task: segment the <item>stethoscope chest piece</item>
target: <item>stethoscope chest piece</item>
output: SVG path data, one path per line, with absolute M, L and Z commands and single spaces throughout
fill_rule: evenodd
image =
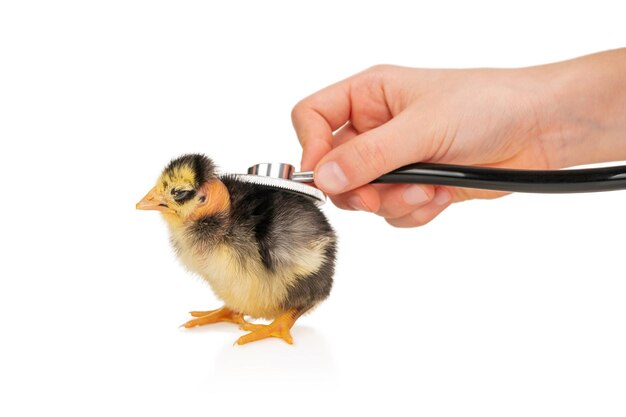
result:
M 292 165 L 284 163 L 259 163 L 261 164 L 256 164 L 248 168 L 247 174 L 251 175 L 255 175 L 267 177 L 277 178 L 290 180 L 292 176 L 295 171 L 295 167 Z
M 326 196 L 321 190 L 309 185 L 303 184 L 303 182 L 312 182 L 312 173 L 298 173 L 293 165 L 282 163 L 262 163 L 251 166 L 247 171 L 247 174 L 225 174 L 228 176 L 244 182 L 261 185 L 303 195 L 312 199 L 318 206 L 324 204 L 326 200 Z M 301 174 L 307 174 L 307 178 L 303 179 Z

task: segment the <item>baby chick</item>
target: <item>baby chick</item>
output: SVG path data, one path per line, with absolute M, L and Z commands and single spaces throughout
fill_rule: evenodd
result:
M 237 323 L 249 333 L 239 338 L 236 343 L 242 344 L 270 337 L 278 337 L 291 344 L 292 340 L 290 330 L 297 319 L 328 296 L 331 288 L 336 252 L 336 235 L 323 214 L 309 198 L 292 192 L 261 185 L 246 183 L 227 176 L 221 178 L 216 175 L 214 163 L 204 155 L 188 154 L 173 160 L 163 171 L 155 186 L 137 205 L 138 209 L 160 211 L 169 227 L 171 242 L 177 255 L 185 266 L 205 279 L 218 297 L 224 301 L 224 306 L 216 310 L 190 312 L 194 318 L 183 325 L 187 328 L 224 321 Z M 268 325 L 247 323 L 244 316 L 274 320 Z

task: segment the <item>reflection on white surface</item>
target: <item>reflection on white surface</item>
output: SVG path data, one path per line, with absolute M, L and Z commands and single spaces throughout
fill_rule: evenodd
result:
M 284 341 L 274 338 L 255 342 L 241 346 L 235 346 L 227 344 L 218 352 L 214 376 L 222 381 L 241 382 L 242 379 L 265 380 L 278 379 L 282 380 L 307 381 L 332 380 L 336 376 L 336 372 L 332 353 L 329 345 L 318 329 L 304 326 L 296 326 L 292 331 L 294 345 L 288 345 Z

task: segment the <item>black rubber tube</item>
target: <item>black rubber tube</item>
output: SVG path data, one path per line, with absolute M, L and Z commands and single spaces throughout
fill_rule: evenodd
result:
M 600 168 L 557 170 L 525 170 L 453 165 L 422 163 L 417 163 L 400 168 L 378 178 L 372 183 L 408 183 L 441 185 L 459 187 L 514 192 L 537 193 L 581 193 L 622 190 L 626 189 L 626 166 L 616 166 Z

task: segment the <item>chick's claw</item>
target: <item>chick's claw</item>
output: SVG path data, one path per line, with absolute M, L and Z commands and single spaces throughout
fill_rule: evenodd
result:
M 247 322 L 243 324 L 239 327 L 243 330 L 250 331 L 255 331 L 263 329 L 268 327 L 268 325 L 260 324 L 258 324 L 250 323 Z
M 190 328 L 203 325 L 220 322 L 230 322 L 240 324 L 245 324 L 244 316 L 240 313 L 231 310 L 226 307 L 219 308 L 220 309 L 208 311 L 193 311 L 189 313 L 196 318 L 188 321 L 180 327 Z
M 294 309 L 277 318 L 271 323 L 267 325 L 247 323 L 242 324 L 241 329 L 250 331 L 250 333 L 240 337 L 236 342 L 237 344 L 241 345 L 271 337 L 277 337 L 289 344 L 293 344 L 293 339 L 290 333 L 290 330 L 300 314 L 300 311 Z
M 283 340 L 289 344 L 293 344 L 293 340 L 289 330 L 285 327 L 275 328 L 271 325 L 256 325 L 264 327 L 261 329 L 254 330 L 249 333 L 241 337 L 235 342 L 239 345 L 241 345 L 271 337 L 275 337 L 279 338 Z M 244 325 L 243 329 L 248 330 Z

